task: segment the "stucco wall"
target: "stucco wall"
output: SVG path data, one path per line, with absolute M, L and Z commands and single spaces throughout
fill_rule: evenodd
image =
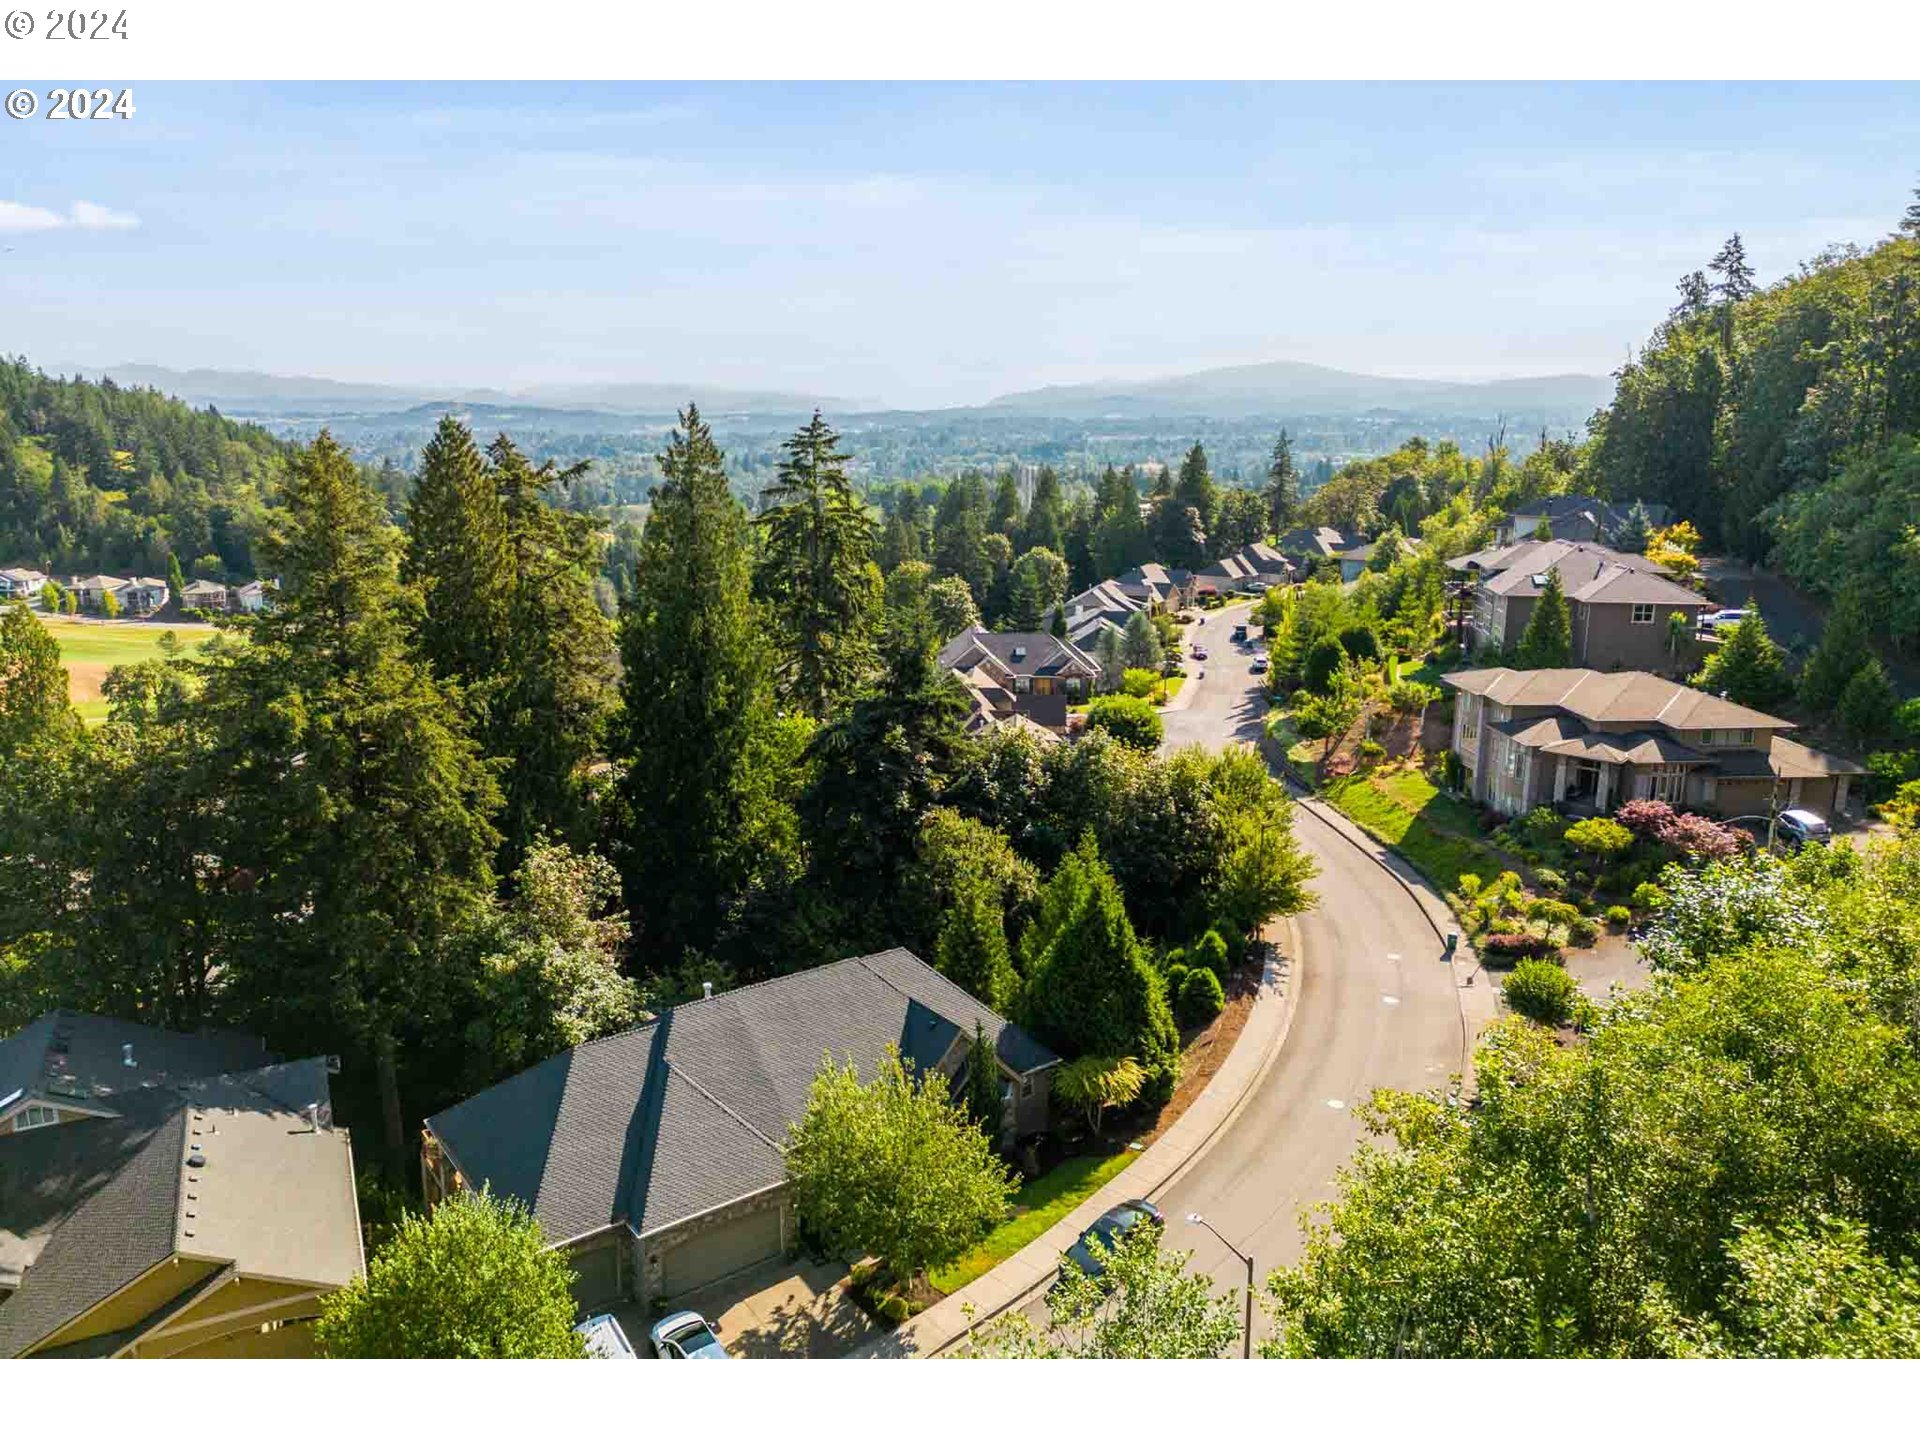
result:
M 1633 605 L 1627 604 L 1573 602 L 1571 606 L 1574 664 L 1601 671 L 1633 669 L 1669 676 L 1697 668 L 1695 649 L 1690 639 L 1676 651 L 1667 648 L 1667 619 L 1675 609 L 1688 614 L 1691 622 L 1710 607 L 1704 599 L 1696 605 L 1657 604 L 1652 623 L 1632 623 Z

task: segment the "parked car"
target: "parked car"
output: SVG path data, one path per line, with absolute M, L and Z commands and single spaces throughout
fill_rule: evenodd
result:
M 1243 623 L 1235 626 L 1232 632 L 1232 640 L 1238 643 L 1246 643 L 1248 639 L 1248 626 Z
M 1703 614 L 1698 623 L 1700 631 L 1716 633 L 1723 628 L 1730 628 L 1748 618 L 1754 612 L 1744 608 L 1728 608 Z
M 1251 664 L 1251 673 L 1258 675 L 1266 673 L 1269 667 L 1269 662 L 1266 657 L 1262 656 L 1256 658 Z
M 634 1360 L 639 1358 L 624 1331 L 613 1315 L 604 1313 L 591 1316 L 574 1328 L 583 1337 L 589 1358 Z
M 1067 1251 L 1060 1262 L 1060 1275 L 1067 1276 L 1076 1268 L 1086 1275 L 1097 1278 L 1105 1272 L 1105 1261 L 1095 1254 L 1090 1242 L 1097 1236 L 1106 1251 L 1111 1251 L 1125 1234 L 1138 1225 L 1145 1224 L 1159 1230 L 1164 1228 L 1164 1219 L 1158 1207 L 1143 1198 L 1122 1202 L 1096 1219 Z
M 1779 811 L 1770 824 L 1768 816 L 1758 815 L 1736 817 L 1729 823 L 1751 833 L 1757 843 L 1764 846 L 1767 842 L 1770 828 L 1776 848 L 1797 849 L 1807 844 L 1830 844 L 1832 839 L 1831 827 L 1826 819 L 1811 811 L 1798 808 Z
M 700 1314 L 682 1310 L 655 1323 L 650 1332 L 650 1338 L 655 1355 L 667 1359 L 725 1359 L 730 1357 L 713 1329 Z
M 1209 658 L 1208 653 L 1205 647 L 1196 645 L 1191 652 L 1192 658 L 1198 661 L 1204 661 Z

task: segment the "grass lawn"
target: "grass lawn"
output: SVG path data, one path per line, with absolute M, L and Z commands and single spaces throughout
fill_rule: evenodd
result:
M 1015 1197 L 1013 1216 L 994 1229 L 978 1247 L 953 1265 L 930 1273 L 931 1284 L 948 1295 L 980 1276 L 1033 1241 L 1140 1156 L 1138 1151 L 1124 1150 L 1112 1156 L 1085 1156 L 1070 1158 L 1022 1187 Z
M 1461 873 L 1472 871 L 1487 881 L 1509 866 L 1499 851 L 1477 837 L 1476 813 L 1471 806 L 1442 794 L 1419 769 L 1406 769 L 1359 775 L 1332 782 L 1324 792 L 1327 799 L 1368 833 L 1395 848 L 1443 892 L 1453 890 Z
M 191 648 L 212 637 L 215 627 L 196 624 L 99 623 L 43 615 L 39 617 L 59 646 L 62 661 L 68 670 L 70 698 L 76 710 L 90 726 L 105 720 L 108 707 L 100 695 L 100 685 L 112 667 L 161 656 L 160 639 L 170 629 L 185 647 Z
M 1183 675 L 1163 679 L 1160 686 L 1160 698 L 1156 703 L 1163 704 L 1177 695 L 1184 684 L 1187 677 Z

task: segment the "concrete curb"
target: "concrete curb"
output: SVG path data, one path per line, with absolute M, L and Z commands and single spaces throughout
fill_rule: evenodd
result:
M 1092 1220 L 1122 1199 L 1156 1197 L 1185 1175 L 1246 1106 L 1258 1084 L 1281 1055 L 1296 1006 L 1301 966 L 1297 934 L 1290 920 L 1283 920 L 1283 954 L 1266 962 L 1254 1008 L 1231 1054 L 1186 1112 L 1131 1165 L 1034 1240 L 982 1276 L 888 1334 L 853 1351 L 849 1358 L 929 1358 L 950 1350 L 981 1325 L 1029 1301 L 1053 1281 L 1060 1257 Z

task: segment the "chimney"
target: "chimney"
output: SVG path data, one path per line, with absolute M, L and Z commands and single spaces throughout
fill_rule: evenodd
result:
M 709 981 L 703 981 L 703 998 L 708 999 L 714 998 L 713 982 Z
M 320 1130 L 319 1117 L 319 1103 L 309 1103 L 304 1109 L 309 1122 L 310 1129 L 316 1133 Z
M 133 1045 L 125 1042 L 122 1046 L 122 1064 L 128 1068 L 136 1068 L 136 1063 L 133 1053 Z

